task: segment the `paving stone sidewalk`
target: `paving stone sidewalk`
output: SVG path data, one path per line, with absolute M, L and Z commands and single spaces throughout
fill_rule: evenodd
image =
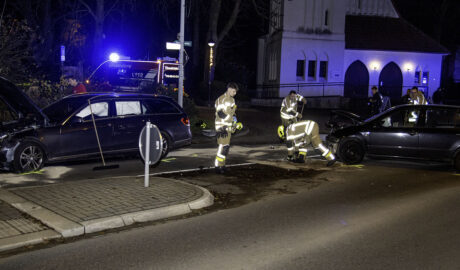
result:
M 26 199 L 74 222 L 78 222 L 107 217 L 179 204 L 198 199 L 203 195 L 203 191 L 193 186 L 161 178 L 153 178 L 149 188 L 144 188 L 144 178 L 120 178 L 114 179 L 88 180 L 59 184 L 26 188 L 9 189 L 9 191 Z
M 48 228 L 32 218 L 25 215 L 21 212 L 15 208 L 4 202 L 0 200 L 0 239 L 12 237 L 24 234 L 42 231 L 47 230 Z
M 0 251 L 38 243 L 57 237 L 71 237 L 94 232 L 131 225 L 136 222 L 142 222 L 162 219 L 189 213 L 194 209 L 199 209 L 213 204 L 213 197 L 210 192 L 201 187 L 170 179 L 155 177 L 150 177 L 150 187 L 144 188 L 144 178 L 128 177 L 77 181 L 41 186 L 7 189 L 0 189 Z M 22 235 L 32 236 L 27 238 Z

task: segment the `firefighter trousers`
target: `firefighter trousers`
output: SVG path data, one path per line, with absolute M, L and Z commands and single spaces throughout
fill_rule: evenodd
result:
M 228 155 L 230 147 L 231 134 L 233 134 L 229 131 L 226 131 L 227 136 L 218 136 L 217 139 L 218 147 L 215 162 L 215 166 L 217 167 L 221 167 L 225 166 L 226 160 L 226 158 Z

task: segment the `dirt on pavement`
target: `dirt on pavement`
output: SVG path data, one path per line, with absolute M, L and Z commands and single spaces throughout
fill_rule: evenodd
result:
M 317 177 L 325 171 L 311 168 L 299 168 L 295 167 L 289 168 L 258 164 L 248 166 L 232 167 L 224 174 L 218 174 L 211 170 L 205 170 L 165 175 L 163 177 L 172 178 L 201 186 L 207 189 L 214 195 L 215 199 L 214 205 L 206 210 L 208 211 L 237 207 L 263 198 L 271 195 L 282 194 L 294 194 L 302 190 L 314 188 L 328 179 Z

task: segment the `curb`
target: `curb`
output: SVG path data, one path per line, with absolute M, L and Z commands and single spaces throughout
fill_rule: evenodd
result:
M 29 233 L 11 237 L 0 239 L 0 252 L 6 251 L 30 245 L 38 244 L 51 239 L 60 238 L 61 236 L 60 234 L 52 230 L 45 230 L 39 232 Z
M 4 189 L 0 189 L 0 199 L 16 208 L 42 222 L 54 230 L 49 230 L 1 239 L 0 240 L 0 251 L 17 248 L 22 246 L 40 243 L 49 239 L 62 237 L 66 238 L 111 229 L 128 226 L 137 222 L 142 222 L 153 221 L 181 215 L 187 214 L 194 210 L 203 208 L 214 204 L 214 197 L 207 189 L 177 180 L 171 180 L 167 180 L 178 182 L 185 185 L 193 186 L 201 190 L 203 194 L 200 198 L 189 202 L 141 211 L 112 216 L 110 217 L 78 222 L 71 221 L 47 209 L 42 207 Z

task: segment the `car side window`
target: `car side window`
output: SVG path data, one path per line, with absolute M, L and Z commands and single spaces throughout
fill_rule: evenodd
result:
M 76 114 L 76 116 L 82 118 L 84 121 L 91 120 L 91 110 L 93 114 L 95 119 L 99 118 L 108 117 L 109 107 L 109 106 L 108 102 L 97 102 L 99 103 L 95 103 L 91 104 L 91 109 L 90 109 L 89 105 Z
M 119 116 L 138 115 L 142 114 L 140 101 L 116 101 L 115 103 L 116 111 L 116 115 Z
M 398 128 L 403 127 L 407 128 L 411 127 L 415 127 L 419 118 L 420 113 L 420 109 L 407 109 L 405 110 L 398 110 L 393 112 L 386 117 L 382 119 L 381 120 L 382 126 L 385 127 L 389 127 Z
M 166 101 L 160 100 L 148 99 L 143 101 L 143 104 L 145 108 L 144 114 L 176 114 L 181 112 L 172 104 Z
M 458 111 L 454 109 L 430 109 L 425 112 L 427 113 L 426 114 L 425 127 L 432 128 L 454 128 L 455 126 L 456 115 L 458 115 Z

